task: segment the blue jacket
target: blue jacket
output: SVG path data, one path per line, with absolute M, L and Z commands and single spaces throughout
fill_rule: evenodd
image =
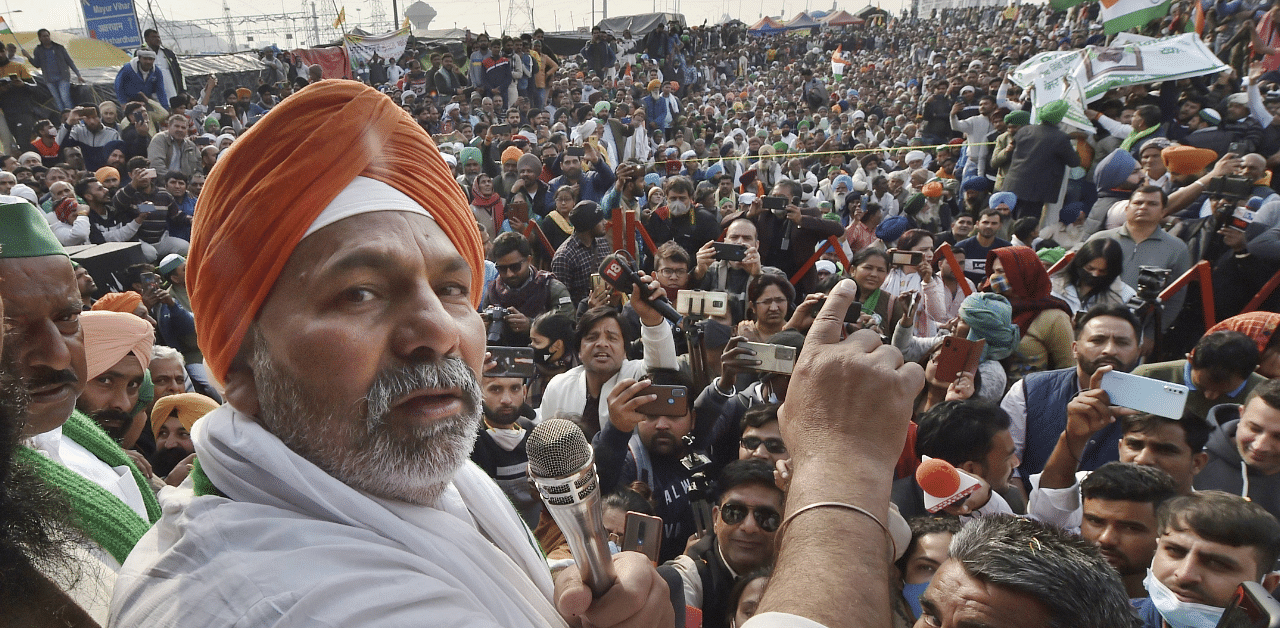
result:
M 1162 628 L 1163 624 L 1163 620 L 1149 598 L 1134 598 L 1129 601 L 1135 609 L 1142 624 L 1142 628 Z
M 588 200 L 599 203 L 616 181 L 616 175 L 605 159 L 601 158 L 595 163 L 593 171 L 581 173 L 580 183 L 580 200 Z M 557 189 L 563 185 L 571 183 L 563 174 L 551 180 L 549 184 L 548 198 L 553 200 Z
M 30 59 L 33 65 L 42 70 L 45 80 L 51 82 L 69 80 L 72 71 L 79 77 L 80 72 L 64 46 L 55 42 L 47 49 L 42 45 L 37 45 L 33 50 Z
M 158 101 L 163 108 L 168 109 L 169 105 L 168 96 L 165 91 L 160 68 L 154 68 L 145 80 L 138 71 L 135 59 L 121 68 L 117 75 L 114 85 L 117 98 L 120 102 L 126 102 L 133 99 L 139 93 L 143 94 Z

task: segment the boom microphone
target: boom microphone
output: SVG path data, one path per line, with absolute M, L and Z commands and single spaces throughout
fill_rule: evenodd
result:
M 583 581 L 590 587 L 597 599 L 614 584 L 616 577 L 603 523 L 601 491 L 594 465 L 594 454 L 581 429 L 571 421 L 563 419 L 549 419 L 535 427 L 527 438 L 528 473 L 548 511 L 567 540 Z
M 617 290 L 629 294 L 634 287 L 639 287 L 643 298 L 649 299 L 653 292 L 646 283 L 631 267 L 628 262 L 614 252 L 604 258 L 599 270 L 600 277 Z M 657 299 L 648 301 L 649 305 L 668 320 L 678 324 L 682 317 L 672 306 L 664 294 Z

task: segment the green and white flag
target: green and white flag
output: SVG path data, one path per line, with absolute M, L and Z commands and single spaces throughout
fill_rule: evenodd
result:
M 1064 98 L 1072 105 L 1063 122 L 1091 133 L 1094 125 L 1084 116 L 1084 106 L 1103 97 L 1109 90 L 1127 85 L 1151 83 L 1207 75 L 1229 70 L 1193 32 L 1157 39 L 1142 39 L 1130 36 L 1116 39 L 1123 45 L 1108 47 L 1089 46 L 1081 50 L 1044 52 L 1034 56 L 1010 73 L 1009 79 L 1030 92 L 1035 111 L 1044 104 Z
M 1100 16 L 1104 23 L 1104 30 L 1107 35 L 1115 34 L 1133 28 L 1140 28 L 1152 20 L 1162 18 L 1169 14 L 1172 0 L 1100 0 L 1101 8 Z

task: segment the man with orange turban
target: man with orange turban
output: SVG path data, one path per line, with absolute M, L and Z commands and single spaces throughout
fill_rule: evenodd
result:
M 477 374 L 484 364 L 486 331 L 475 309 L 482 291 L 483 258 L 474 216 L 429 136 L 388 97 L 354 81 L 321 81 L 286 99 L 236 141 L 211 172 L 196 209 L 187 274 L 200 344 L 212 375 L 225 384 L 227 404 L 206 415 L 191 428 L 197 462 L 182 490 L 165 493 L 165 515 L 130 558 L 111 601 L 113 626 L 329 625 L 340 626 L 439 624 L 513 626 L 561 626 L 583 620 L 596 624 L 672 625 L 673 611 L 666 584 L 640 554 L 622 553 L 614 560 L 619 580 L 596 601 L 575 567 L 561 573 L 554 584 L 531 536 L 498 486 L 469 460 L 482 408 Z M 637 290 L 632 302 L 650 310 Z
M 150 460 L 154 473 L 176 485 L 173 478 L 168 477 L 175 468 L 181 468 L 180 463 L 194 454 L 194 446 L 191 441 L 190 432 L 196 421 L 219 407 L 218 402 L 204 395 L 192 392 L 169 395 L 156 400 L 152 410 L 150 422 L 156 445 L 156 450 Z
M 81 315 L 87 370 L 87 384 L 76 402 L 76 408 L 92 419 L 118 443 L 123 442 L 133 426 L 133 409 L 137 406 L 141 387 L 151 360 L 154 330 L 149 323 L 131 313 L 108 311 L 91 311 Z

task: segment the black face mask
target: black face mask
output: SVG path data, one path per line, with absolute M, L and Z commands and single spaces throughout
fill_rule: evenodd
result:
M 1080 282 L 1086 286 L 1095 289 L 1105 288 L 1111 284 L 1112 279 L 1106 275 L 1096 276 L 1085 272 L 1081 277 Z
M 551 348 L 555 343 L 551 343 L 545 348 L 541 348 L 534 347 L 534 360 L 536 364 L 545 366 L 549 364 L 553 353 Z

